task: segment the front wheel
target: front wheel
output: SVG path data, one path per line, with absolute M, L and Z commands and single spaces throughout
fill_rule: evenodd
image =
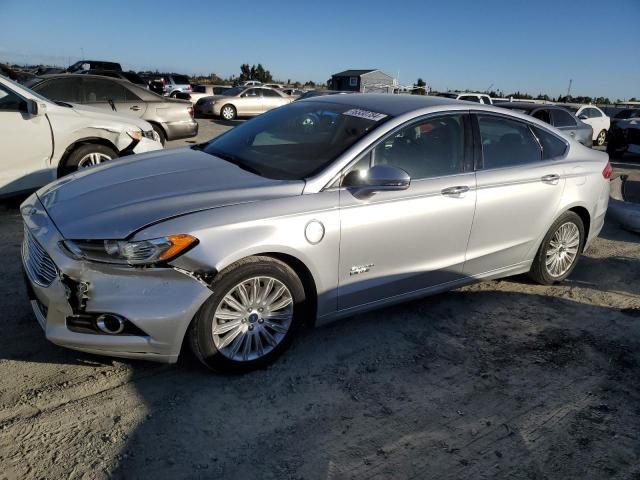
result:
M 117 157 L 117 152 L 113 149 L 104 145 L 98 144 L 86 144 L 74 149 L 69 156 L 64 166 L 61 170 L 62 175 L 66 175 L 81 169 L 92 167 L 113 159 Z
M 602 146 L 605 144 L 607 133 L 605 129 L 601 130 L 596 138 L 595 142 L 597 146 Z
M 230 121 L 235 119 L 237 115 L 237 112 L 235 108 L 231 105 L 224 105 L 221 110 L 220 112 L 221 116 L 224 120 Z
M 533 263 L 529 274 L 536 282 L 547 285 L 562 281 L 567 278 L 576 266 L 584 244 L 584 226 L 580 217 L 571 210 L 558 217 L 545 236 Z
M 220 273 L 212 285 L 213 293 L 196 314 L 188 334 L 191 348 L 197 358 L 208 367 L 214 370 L 226 372 L 242 372 L 266 366 L 277 358 L 289 344 L 304 316 L 305 294 L 301 281 L 296 274 L 287 264 L 269 257 L 250 257 Z

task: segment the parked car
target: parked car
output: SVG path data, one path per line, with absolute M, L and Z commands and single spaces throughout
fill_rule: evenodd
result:
M 198 131 L 198 125 L 193 116 L 193 108 L 189 101 L 168 98 L 160 96 L 146 89 L 137 86 L 127 81 L 106 77 L 83 74 L 63 74 L 43 77 L 41 81 L 31 87 L 34 91 L 50 99 L 73 103 L 85 104 L 130 116 L 142 118 L 150 123 L 162 142 L 196 136 Z
M 262 82 L 257 80 L 248 80 L 246 81 L 240 82 L 237 86 L 243 87 L 254 86 L 261 86 L 262 84 Z
M 284 88 L 283 87 L 282 92 L 288 95 L 295 97 L 299 97 L 305 94 L 306 92 L 305 90 L 296 88 Z
M 333 95 L 350 94 L 355 93 L 351 91 L 327 90 L 311 90 L 305 92 L 296 99 L 296 101 L 315 97 L 320 96 Z
M 184 75 L 174 74 L 169 74 L 167 75 L 163 75 L 162 79 L 164 83 L 164 94 L 168 96 L 176 98 L 180 92 L 183 93 L 190 94 L 192 89 L 190 81 L 188 77 Z
M 233 87 L 229 85 L 192 85 L 192 91 L 190 95 L 190 101 L 195 105 L 200 99 L 213 96 L 220 95 L 225 91 Z
M 607 152 L 611 158 L 616 158 L 621 157 L 626 153 L 640 155 L 640 117 L 632 117 L 630 118 L 617 120 L 612 126 L 609 132 L 607 144 Z
M 567 105 L 563 104 L 562 106 L 573 113 L 580 120 L 592 126 L 593 130 L 593 143 L 599 146 L 601 146 L 605 144 L 608 132 L 610 128 L 611 120 L 603 111 L 594 105 L 585 105 L 581 106 L 577 105 Z
M 103 61 L 89 60 L 81 60 L 68 67 L 66 71 L 70 73 L 76 73 L 89 70 L 101 70 L 122 71 L 122 68 L 120 64 L 116 62 Z
M 569 135 L 582 144 L 588 147 L 593 146 L 593 131 L 591 126 L 576 118 L 573 114 L 561 107 L 549 104 L 541 104 L 518 102 L 506 102 L 494 104 L 499 107 L 508 109 L 529 115 L 551 125 Z
M 206 366 L 216 369 L 238 371 L 264 366 L 282 353 L 303 323 L 322 323 L 478 281 L 525 273 L 544 285 L 564 280 L 602 229 L 607 208 L 611 170 L 606 153 L 586 148 L 535 118 L 480 104 L 474 105 L 436 97 L 355 94 L 320 97 L 292 103 L 251 120 L 206 143 L 145 156 L 143 161 L 106 165 L 68 181 L 53 183 L 27 199 L 21 209 L 25 226 L 23 262 L 28 275 L 34 313 L 50 341 L 69 348 L 106 355 L 175 362 L 186 343 Z
M 263 87 L 234 87 L 223 92 L 222 95 L 204 98 L 197 102 L 196 107 L 196 112 L 201 115 L 212 115 L 217 116 L 225 120 L 233 120 L 239 117 L 248 117 L 262 114 L 267 111 L 292 102 L 294 98 L 284 94 L 277 90 Z
M 40 187 L 68 173 L 125 155 L 150 151 L 163 148 L 150 124 L 139 119 L 125 117 L 87 107 L 62 103 L 55 103 L 22 86 L 0 75 L 0 196 L 10 195 Z
M 94 75 L 103 76 L 125 80 L 130 82 L 143 88 L 149 88 L 148 84 L 136 73 L 131 71 L 127 72 L 123 71 L 111 70 L 87 70 L 79 73 Z
M 278 89 L 282 90 L 283 89 L 285 88 L 284 85 L 276 83 L 266 83 L 261 85 L 264 87 Z
M 479 93 L 463 92 L 443 92 L 439 93 L 434 93 L 433 95 L 446 98 L 475 102 L 476 103 L 489 104 L 487 105 L 494 104 L 490 96 L 486 94 Z
M 610 128 L 612 128 L 618 121 L 623 120 L 638 118 L 640 118 L 640 108 L 626 108 L 616 113 L 611 119 L 611 124 Z

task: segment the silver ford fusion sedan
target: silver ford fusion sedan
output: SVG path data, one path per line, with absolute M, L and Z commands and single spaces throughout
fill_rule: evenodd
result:
M 201 362 L 214 369 L 240 371 L 265 365 L 283 351 L 303 323 L 320 323 L 478 281 L 528 272 L 537 281 L 547 285 L 567 278 L 582 253 L 601 230 L 608 203 L 611 168 L 606 154 L 586 148 L 551 127 L 531 117 L 489 106 L 442 98 L 359 94 L 312 98 L 291 104 L 253 119 L 202 145 L 151 153 L 89 169 L 64 178 L 36 192 L 20 207 L 26 229 L 22 256 L 34 313 L 50 341 L 63 346 L 94 353 L 175 363 L 185 339 Z

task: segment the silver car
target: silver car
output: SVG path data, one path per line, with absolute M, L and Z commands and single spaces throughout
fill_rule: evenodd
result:
M 103 76 L 83 74 L 62 74 L 45 76 L 31 87 L 36 93 L 55 101 L 83 104 L 126 115 L 141 118 L 150 123 L 164 145 L 165 141 L 192 137 L 198 134 L 198 125 L 194 118 L 193 107 L 189 101 L 163 97 L 128 81 Z
M 611 168 L 606 154 L 585 147 L 537 119 L 495 107 L 432 97 L 356 94 L 319 97 L 293 103 L 246 122 L 205 144 L 148 154 L 81 172 L 45 187 L 27 199 L 21 208 L 25 226 L 23 261 L 35 315 L 50 341 L 66 347 L 106 355 L 176 362 L 185 338 L 198 359 L 213 369 L 242 371 L 267 364 L 283 351 L 303 323 L 321 323 L 483 280 L 525 273 L 544 285 L 564 280 L 573 270 L 582 252 L 601 231 L 608 203 Z
M 217 116 L 225 120 L 233 120 L 239 117 L 247 117 L 259 115 L 265 112 L 292 102 L 296 98 L 285 94 L 278 90 L 264 87 L 235 87 L 224 91 L 223 95 L 202 98 L 195 104 L 196 112 L 200 115 L 212 115 Z

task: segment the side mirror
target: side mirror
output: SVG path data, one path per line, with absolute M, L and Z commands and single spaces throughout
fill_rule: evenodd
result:
M 46 104 L 42 103 L 38 103 L 36 100 L 30 99 L 26 100 L 27 109 L 27 113 L 33 116 L 40 116 L 46 114 Z
M 399 168 L 388 165 L 376 165 L 358 175 L 358 181 L 350 182 L 348 175 L 345 180 L 361 193 L 371 193 L 379 191 L 397 191 L 407 189 L 410 185 L 410 177 L 407 172 Z

